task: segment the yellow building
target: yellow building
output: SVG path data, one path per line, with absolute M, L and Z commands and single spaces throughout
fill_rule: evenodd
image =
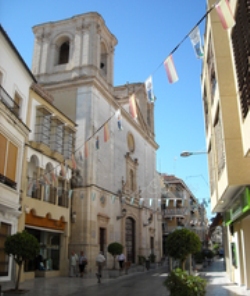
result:
M 232 13 L 236 21 L 234 26 L 227 29 L 223 28 L 215 8 L 208 15 L 206 25 L 202 79 L 202 87 L 206 133 L 206 137 L 209 165 L 211 200 L 212 211 L 224 214 L 225 234 L 224 242 L 227 272 L 231 281 L 250 289 L 250 260 L 246 253 L 250 246 L 250 218 L 249 214 L 250 202 L 249 186 L 250 182 L 250 160 L 249 156 L 250 142 L 249 136 L 250 118 L 249 105 L 250 107 L 249 92 L 250 83 L 249 66 L 249 54 L 250 50 L 249 27 L 250 8 L 246 1 L 230 1 Z M 214 1 L 208 0 L 208 9 L 214 5 Z
M 175 230 L 179 228 L 186 228 L 192 231 L 198 235 L 204 247 L 206 246 L 207 230 L 208 221 L 204 204 L 200 204 L 183 180 L 172 175 L 161 174 L 162 190 L 162 201 L 163 243 L 163 252 L 166 256 L 167 252 L 165 246 L 165 242 L 168 234 Z
M 65 115 L 56 108 L 52 102 L 53 98 L 41 88 L 38 84 L 34 83 L 31 87 L 30 92 L 30 97 L 27 116 L 27 125 L 31 131 L 25 146 L 22 179 L 22 214 L 19 220 L 19 231 L 25 229 L 37 238 L 40 244 L 40 252 L 38 257 L 34 260 L 25 263 L 23 277 L 24 280 L 36 276 L 42 276 L 46 277 L 64 275 L 68 275 L 68 243 L 70 234 L 71 212 L 71 196 L 70 183 L 72 162 L 71 157 L 74 150 L 75 124 Z

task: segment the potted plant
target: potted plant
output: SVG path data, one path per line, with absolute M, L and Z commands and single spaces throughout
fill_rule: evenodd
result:
M 146 257 L 141 255 L 138 255 L 138 262 L 137 271 L 144 271 L 144 267 L 146 259 Z
M 12 295 L 21 294 L 29 291 L 25 290 L 20 290 L 19 287 L 20 277 L 22 268 L 24 261 L 33 259 L 38 255 L 39 251 L 39 245 L 38 241 L 35 237 L 24 230 L 24 231 L 11 235 L 7 237 L 4 246 L 4 250 L 7 255 L 12 256 L 14 260 L 18 267 L 17 275 L 15 283 L 15 287 L 16 288 L 5 291 L 3 291 L 4 295 L 8 295 L 8 296 Z
M 148 258 L 148 259 L 150 263 L 150 268 L 156 268 L 156 263 L 155 265 L 156 259 L 156 255 L 152 253 L 151 253 Z
M 119 275 L 119 270 L 116 270 L 116 266 L 115 265 L 116 261 L 115 260 L 117 255 L 121 254 L 123 250 L 123 246 L 119 243 L 117 242 L 113 242 L 108 245 L 108 251 L 113 257 L 113 267 L 110 271 L 109 273 L 110 277 L 118 277 Z
M 205 258 L 208 264 L 209 265 L 210 265 L 212 261 L 214 256 L 214 252 L 212 250 L 208 249 L 207 249 L 203 251 L 204 256 L 204 260 Z
M 198 252 L 196 252 L 193 256 L 195 263 L 195 269 L 197 270 L 201 270 L 203 267 L 204 257 L 204 253 L 200 251 Z
M 169 291 L 171 296 L 205 296 L 206 292 L 206 282 L 205 280 L 198 276 L 189 275 L 187 272 L 179 268 L 176 269 L 171 271 L 171 272 L 163 283 Z
M 178 229 L 173 232 L 167 237 L 166 244 L 166 249 L 169 255 L 180 262 L 180 268 L 184 269 L 186 260 L 189 255 L 198 252 L 201 248 L 201 242 L 199 236 L 193 232 L 187 229 L 183 228 L 184 229 Z

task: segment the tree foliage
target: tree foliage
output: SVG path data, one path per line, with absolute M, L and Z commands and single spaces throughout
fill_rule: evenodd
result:
M 16 281 L 15 290 L 18 290 L 19 283 L 20 279 L 21 267 L 24 261 L 33 259 L 38 255 L 39 251 L 39 245 L 38 241 L 35 237 L 24 230 L 24 231 L 11 235 L 7 237 L 5 242 L 4 249 L 5 253 L 13 257 L 14 260 L 19 267 L 18 272 L 17 280 Z
M 114 260 L 113 269 L 115 269 L 115 256 L 116 256 L 122 253 L 123 249 L 123 247 L 120 243 L 116 242 L 112 242 L 114 243 L 110 243 L 108 246 L 108 252 L 113 256 Z
M 183 228 L 184 229 L 178 229 L 173 232 L 167 237 L 166 244 L 166 249 L 169 255 L 175 259 L 181 260 L 182 266 L 189 254 L 193 254 L 197 252 L 201 249 L 201 242 L 199 236 L 193 232 L 187 229 Z

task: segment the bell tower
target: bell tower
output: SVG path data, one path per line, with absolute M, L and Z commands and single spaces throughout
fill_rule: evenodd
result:
M 85 77 L 95 77 L 100 79 L 103 83 L 107 83 L 109 86 L 113 86 L 114 49 L 118 41 L 106 26 L 104 20 L 98 13 L 92 12 L 84 14 L 77 15 L 69 19 L 54 22 L 50 22 L 32 27 L 35 36 L 34 51 L 32 65 L 32 70 L 39 82 L 45 85 L 48 84 L 87 78 Z

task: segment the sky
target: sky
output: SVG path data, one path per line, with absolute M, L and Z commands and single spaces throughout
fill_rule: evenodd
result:
M 32 0 L 0 0 L 0 22 L 29 68 L 31 68 L 34 40 L 32 29 L 33 26 L 47 22 L 70 18 L 75 15 L 90 12 L 98 12 L 103 18 L 111 33 L 115 35 L 118 41 L 115 51 L 114 86 L 128 83 L 144 82 L 151 74 L 153 81 L 154 93 L 157 99 L 155 103 L 155 129 L 156 141 L 159 146 L 157 153 L 157 171 L 162 173 L 173 174 L 184 181 L 199 201 L 210 197 L 207 158 L 206 154 L 195 155 L 185 158 L 179 156 L 182 151 L 206 151 L 206 146 L 204 122 L 204 116 L 200 83 L 202 67 L 202 60 L 196 58 L 190 39 L 184 39 L 206 12 L 206 0 L 191 0 L 187 1 L 181 0 L 156 0 L 152 1 L 146 0 L 121 0 L 117 1 L 111 0 L 106 1 L 102 0 L 51 0 L 36 1 Z M 169 84 L 163 62 L 178 44 L 180 45 L 173 55 L 174 62 L 179 79 L 175 84 Z M 205 20 L 199 25 L 202 41 L 205 25 Z M 207 211 L 209 217 L 213 216 L 210 210 L 210 204 L 208 204 Z

